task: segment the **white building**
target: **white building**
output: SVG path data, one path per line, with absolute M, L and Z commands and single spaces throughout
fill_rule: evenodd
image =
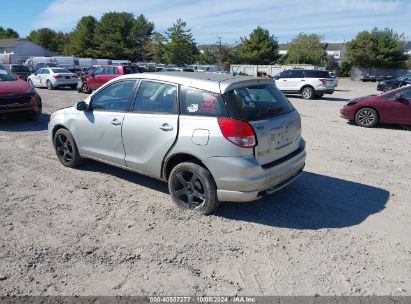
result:
M 27 39 L 17 38 L 10 39 L 0 39 L 0 53 L 13 53 L 23 61 L 29 57 L 34 56 L 42 56 L 47 57 L 52 56 L 56 56 L 56 53 L 52 52 L 51 51 L 36 44 L 35 44 Z

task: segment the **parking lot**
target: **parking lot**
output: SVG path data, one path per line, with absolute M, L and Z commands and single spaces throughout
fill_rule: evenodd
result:
M 339 117 L 339 110 L 349 98 L 376 93 L 376 83 L 363 83 L 341 78 L 336 92 L 321 99 L 308 101 L 296 96 L 289 98 L 302 116 L 303 135 L 307 143 L 307 161 L 304 174 L 294 183 L 272 195 L 251 203 L 222 203 L 213 216 L 202 216 L 178 210 L 172 203 L 165 183 L 133 173 L 91 161 L 76 170 L 61 166 L 47 138 L 47 125 L 50 113 L 62 107 L 72 105 L 88 96 L 69 89 L 55 90 L 37 89 L 43 100 L 43 113 L 38 122 L 0 120 L 0 239 L 0 285 L 3 294 L 26 295 L 254 295 L 409 295 L 411 291 L 411 191 L 411 132 L 396 126 L 381 126 L 371 129 L 354 126 Z

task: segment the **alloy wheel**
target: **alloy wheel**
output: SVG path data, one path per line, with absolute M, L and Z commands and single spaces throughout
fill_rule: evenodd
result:
M 206 199 L 204 184 L 200 177 L 195 172 L 187 170 L 181 170 L 176 173 L 174 180 L 172 182 L 172 190 L 175 196 L 182 204 L 185 208 L 189 209 L 193 209 L 200 205 L 204 203 Z
M 358 115 L 358 121 L 359 121 L 361 125 L 368 126 L 374 123 L 374 122 L 376 118 L 374 114 L 369 110 L 362 110 Z
M 60 133 L 57 137 L 56 140 L 56 151 L 61 160 L 66 163 L 70 162 L 74 157 L 74 150 L 73 145 L 69 138 L 64 134 Z

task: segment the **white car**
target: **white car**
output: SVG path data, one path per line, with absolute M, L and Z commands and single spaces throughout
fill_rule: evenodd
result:
M 50 90 L 55 89 L 53 88 L 68 86 L 73 89 L 77 88 L 78 79 L 77 75 L 73 73 L 66 69 L 57 67 L 51 67 L 49 68 L 42 68 L 37 71 L 29 76 L 27 80 L 29 83 L 36 87 L 46 87 Z
M 294 69 L 290 70 L 286 70 L 274 77 L 275 83 L 278 89 L 287 95 L 287 93 L 291 94 L 295 93 L 300 94 L 305 99 L 312 99 L 315 97 L 321 97 L 325 94 L 333 94 L 335 90 L 335 79 L 330 75 L 328 71 L 318 70 L 309 70 Z

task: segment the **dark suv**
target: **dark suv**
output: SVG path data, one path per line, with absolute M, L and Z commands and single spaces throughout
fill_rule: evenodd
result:
M 20 79 L 27 81 L 28 76 L 31 74 L 29 69 L 28 67 L 24 65 L 14 64 L 7 64 L 2 66 L 10 73 Z

